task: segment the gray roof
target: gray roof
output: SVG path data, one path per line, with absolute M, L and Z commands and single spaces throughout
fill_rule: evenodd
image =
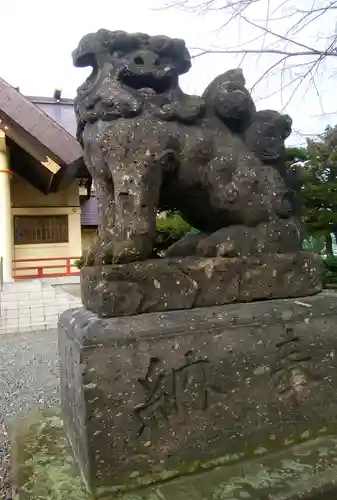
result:
M 32 102 L 58 123 L 71 134 L 76 138 L 76 121 L 74 109 L 74 100 L 70 99 L 62 98 L 58 100 L 53 98 L 37 97 L 33 97 L 31 96 L 27 98 Z
M 0 78 L 0 118 L 6 128 L 6 135 L 11 145 L 9 149 L 13 160 L 14 170 L 25 178 L 44 193 L 55 192 L 67 181 L 67 177 L 72 172 L 73 178 L 83 165 L 83 152 L 81 147 L 74 136 L 67 131 L 63 125 L 54 120 L 33 102 L 4 80 Z M 48 156 L 60 166 L 59 172 L 53 173 L 42 167 L 41 161 Z M 39 154 L 36 159 L 31 154 L 32 149 Z

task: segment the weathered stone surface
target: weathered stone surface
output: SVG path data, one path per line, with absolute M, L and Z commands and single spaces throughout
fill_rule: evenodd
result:
M 233 225 L 225 228 L 220 229 L 211 235 L 202 233 L 188 233 L 180 240 L 172 245 L 164 252 L 166 257 L 186 256 L 197 255 L 204 257 L 231 257 L 267 254 L 298 253 L 300 237 L 297 223 L 294 220 L 290 219 L 285 221 L 278 220 L 259 225 L 253 228 Z
M 98 205 L 99 227 L 99 239 L 87 254 L 87 264 L 97 265 L 144 260 L 152 256 L 158 209 L 176 209 L 195 228 L 210 235 L 229 226 L 235 240 L 241 241 L 243 233 L 273 221 L 278 225 L 286 224 L 295 212 L 293 181 L 284 172 L 284 140 L 291 134 L 291 120 L 289 116 L 268 110 L 256 112 L 255 105 L 245 85 L 245 81 L 241 69 L 229 70 L 212 81 L 201 97 L 185 95 L 179 87 L 178 77 L 189 70 L 191 65 L 190 56 L 183 40 L 171 39 L 164 36 L 151 36 L 140 33 L 130 34 L 120 31 L 100 30 L 84 37 L 73 54 L 74 64 L 78 66 L 93 66 L 93 72 L 78 90 L 75 105 L 78 127 L 78 139 L 83 146 L 85 162 L 93 178 Z M 269 234 L 259 234 L 259 245 L 267 252 Z M 281 237 L 279 253 L 287 253 L 288 242 Z M 301 249 L 298 234 L 292 242 L 296 252 Z M 206 256 L 213 256 L 214 248 L 210 244 Z
M 191 257 L 185 258 L 157 259 L 120 265 L 82 267 L 81 274 L 82 300 L 85 307 L 103 317 L 111 317 L 169 310 L 185 309 L 264 299 L 295 297 L 314 294 L 321 291 L 321 275 L 319 258 L 313 254 L 306 253 L 292 254 L 263 254 L 246 257 L 224 258 L 220 257 L 210 258 Z M 246 243 L 250 244 L 249 237 Z
M 205 102 L 222 121 L 232 130 L 240 133 L 247 129 L 251 123 L 252 119 L 256 114 L 256 110 L 255 105 L 249 92 L 245 87 L 246 82 L 241 68 L 227 71 L 214 79 L 206 89 L 202 96 Z
M 293 220 L 281 221 L 277 220 L 266 224 L 261 224 L 254 228 L 250 228 L 242 226 L 232 226 L 221 229 L 209 236 L 205 237 L 197 243 L 195 254 L 205 257 L 214 257 L 216 256 L 229 257 L 269 254 L 294 254 L 298 253 L 300 236 L 297 225 Z
M 197 245 L 208 236 L 202 233 L 189 232 L 178 241 L 173 244 L 163 252 L 166 257 L 186 257 L 197 254 Z
M 68 311 L 61 316 L 59 326 L 59 342 L 61 365 L 61 393 L 64 420 L 76 457 L 87 483 L 101 493 L 125 486 L 130 487 L 202 470 L 217 463 L 220 456 L 225 463 L 241 458 L 265 453 L 300 437 L 305 439 L 336 422 L 337 390 L 337 296 L 332 292 L 325 292 L 314 296 L 297 299 L 279 300 L 161 313 L 146 314 L 121 318 L 103 319 L 84 309 Z M 176 498 L 165 494 L 163 498 Z M 202 480 L 198 485 L 202 492 Z
M 253 120 L 250 122 L 244 133 L 244 140 L 247 145 L 261 161 L 262 163 L 274 166 L 282 177 L 288 189 L 287 196 L 291 203 L 294 216 L 299 218 L 301 210 L 299 192 L 304 180 L 304 169 L 296 166 L 290 168 L 285 166 L 285 148 L 284 141 L 291 133 L 292 120 L 290 116 L 281 114 L 273 110 L 263 110 L 255 113 Z
M 233 458 L 232 464 L 224 457 L 219 458 L 217 467 L 196 474 L 189 474 L 170 480 L 131 490 L 124 484 L 125 490 L 117 495 L 100 492 L 99 498 L 109 500 L 166 500 L 226 500 L 241 499 L 260 500 L 264 498 L 276 498 L 284 500 L 335 500 L 337 493 L 337 434 L 327 435 L 337 430 L 333 427 L 319 430 L 317 438 L 293 445 L 277 443 L 272 453 L 260 453 L 257 458 L 244 461 L 238 456 Z M 15 457 L 15 468 L 20 470 L 20 474 L 15 476 L 15 500 L 90 500 L 96 500 L 98 495 L 93 496 L 84 491 L 80 474 L 76 467 L 68 445 L 59 412 L 55 410 L 55 415 L 47 417 L 42 416 L 34 422 L 24 422 L 25 432 L 16 434 L 15 441 L 19 443 L 23 453 Z M 300 440 L 308 439 L 303 436 Z

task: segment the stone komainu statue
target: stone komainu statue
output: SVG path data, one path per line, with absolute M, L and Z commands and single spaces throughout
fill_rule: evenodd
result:
M 78 127 L 78 139 L 84 148 L 84 159 L 94 181 L 99 211 L 99 239 L 87 256 L 87 264 L 120 263 L 146 259 L 152 255 L 156 226 L 156 214 L 159 209 L 178 209 L 186 220 L 201 232 L 168 250 L 167 255 L 197 255 L 206 257 L 251 255 L 257 253 L 285 253 L 299 251 L 299 232 L 294 191 L 291 180 L 284 167 L 284 141 L 291 133 L 291 117 L 269 110 L 257 112 L 240 69 L 227 71 L 211 82 L 202 97 L 186 95 L 179 87 L 178 77 L 191 69 L 190 56 L 183 40 L 137 33 L 132 35 L 121 31 L 100 30 L 84 37 L 73 54 L 74 65 L 79 67 L 92 66 L 92 73 L 78 90 L 75 105 Z

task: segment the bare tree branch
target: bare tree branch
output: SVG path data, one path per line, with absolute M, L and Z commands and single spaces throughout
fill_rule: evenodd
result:
M 259 72 L 251 88 L 254 90 L 269 77 L 275 77 L 275 72 L 279 70 L 280 82 L 278 91 L 282 94 L 286 88 L 285 106 L 290 102 L 300 88 L 303 96 L 310 90 L 317 98 L 323 114 L 322 81 L 329 79 L 325 68 L 333 66 L 329 74 L 335 75 L 333 69 L 337 66 L 334 62 L 337 55 L 337 0 L 166 0 L 173 7 L 182 9 L 186 12 L 200 16 L 212 16 L 213 22 L 219 18 L 218 26 L 212 31 L 217 33 L 218 38 L 223 34 L 226 41 L 228 32 L 234 25 L 239 26 L 240 36 L 230 36 L 229 40 L 238 39 L 237 44 L 231 47 L 227 45 L 192 48 L 192 57 L 197 58 L 211 54 L 229 54 L 241 56 L 245 59 L 254 58 L 256 67 Z M 262 55 L 270 56 L 263 59 Z
M 195 47 L 197 48 L 191 48 L 191 50 L 198 50 L 201 52 L 195 55 L 192 55 L 193 58 L 197 58 L 206 54 L 261 54 L 261 49 L 233 49 L 229 50 L 223 49 L 206 49 Z M 305 56 L 310 56 L 314 55 L 319 56 L 337 56 L 337 52 L 336 50 L 325 52 L 309 51 L 299 51 L 291 52 L 283 50 L 273 49 L 265 49 L 262 53 L 285 55 L 288 57 Z
M 299 47 L 306 49 L 311 52 L 314 53 L 320 54 L 322 52 L 306 45 L 291 39 L 290 39 L 286 36 L 284 36 L 271 30 L 266 26 L 262 26 L 249 19 L 241 13 L 240 12 L 240 17 L 241 17 L 249 24 L 263 31 L 267 34 L 271 35 L 284 41 L 290 43 L 297 45 Z M 260 51 L 260 52 L 263 51 L 263 47 Z

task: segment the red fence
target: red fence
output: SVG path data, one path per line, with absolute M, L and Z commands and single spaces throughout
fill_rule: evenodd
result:
M 13 276 L 15 280 L 24 279 L 46 278 L 68 276 L 78 276 L 80 273 L 73 263 L 81 257 L 49 257 L 47 258 L 21 259 L 13 260 Z M 26 263 L 30 264 L 27 266 L 23 265 Z M 53 264 L 50 262 L 56 262 L 57 262 Z

